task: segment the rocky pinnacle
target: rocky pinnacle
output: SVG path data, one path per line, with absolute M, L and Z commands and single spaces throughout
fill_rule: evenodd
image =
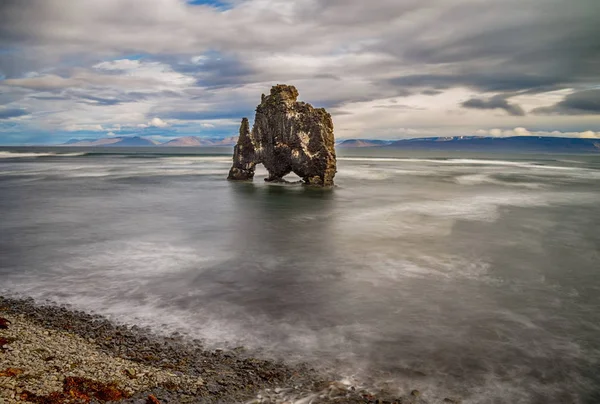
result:
M 256 164 L 262 163 L 270 174 L 264 181 L 283 181 L 283 177 L 291 172 L 300 176 L 305 184 L 320 186 L 332 186 L 336 170 L 336 158 L 334 146 L 333 121 L 330 114 L 323 108 L 314 108 L 309 104 L 297 101 L 299 93 L 294 86 L 278 85 L 272 87 L 269 96 L 262 95 L 261 103 L 257 106 L 253 129 L 250 133 L 247 117 L 242 119 L 238 142 L 234 149 L 233 164 L 228 176 L 229 180 L 249 180 L 253 178 Z

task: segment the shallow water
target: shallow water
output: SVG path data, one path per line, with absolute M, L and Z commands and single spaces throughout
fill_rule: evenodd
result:
M 214 346 L 246 346 L 268 356 L 312 362 L 368 384 L 386 385 L 392 390 L 420 389 L 429 400 L 461 395 L 466 403 L 600 403 L 600 156 L 554 156 L 450 154 L 366 149 L 339 151 L 337 187 L 331 191 L 264 183 L 265 170 L 259 171 L 253 183 L 225 182 L 230 163 L 226 148 L 203 154 L 201 149 L 112 149 L 107 154 L 62 148 L 58 149 L 0 149 L 0 292 L 70 304 L 75 308 L 101 313 L 118 321 L 149 326 L 160 332 L 178 331 Z

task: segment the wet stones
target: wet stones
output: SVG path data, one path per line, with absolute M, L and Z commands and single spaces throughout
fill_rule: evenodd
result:
M 320 404 L 325 403 L 367 404 L 440 404 L 440 400 L 434 401 L 409 390 L 400 397 L 395 389 L 370 388 L 353 379 L 349 381 L 332 374 L 325 375 L 306 365 L 291 365 L 253 357 L 242 348 L 210 351 L 203 348 L 201 341 L 184 338 L 180 335 L 162 336 L 154 334 L 146 329 L 115 324 L 102 317 L 69 310 L 63 307 L 37 305 L 31 300 L 5 299 L 0 296 L 0 314 L 9 321 L 8 328 L 0 331 L 0 337 L 5 339 L 4 352 L 0 350 L 0 403 L 10 404 L 24 402 L 51 404 L 73 404 L 75 396 L 80 398 L 79 402 L 102 403 L 104 399 L 121 397 L 117 402 L 121 404 L 166 403 L 244 403 L 279 404 L 288 402 Z M 459 399 L 446 399 L 446 403 L 460 403 Z

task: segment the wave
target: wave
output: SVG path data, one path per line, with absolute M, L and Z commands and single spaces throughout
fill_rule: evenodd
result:
M 141 177 L 154 177 L 177 176 L 220 176 L 224 177 L 228 174 L 226 170 L 210 169 L 195 169 L 149 168 L 147 169 L 137 170 L 115 171 L 102 170 L 96 171 L 81 171 L 57 172 L 52 174 L 64 177 L 73 178 L 98 177 L 109 177 L 113 179 L 119 179 Z
M 373 168 L 375 167 L 357 167 L 355 168 L 341 167 L 338 171 L 336 178 L 341 179 L 350 178 L 364 180 L 386 180 L 401 176 L 434 176 L 439 175 L 439 172 L 431 170 L 417 170 L 401 169 L 389 167 Z
M 160 159 L 169 161 L 171 163 L 183 161 L 187 161 L 191 162 L 198 161 L 202 162 L 205 161 L 209 161 L 221 163 L 227 163 L 231 165 L 232 159 L 227 157 L 221 156 L 161 156 Z
M 383 158 L 371 157 L 341 157 L 336 160 L 341 161 L 374 162 L 426 163 L 452 165 L 471 165 L 508 166 L 524 168 L 544 169 L 567 170 L 580 170 L 583 168 L 577 167 L 571 167 L 561 166 L 542 164 L 538 162 L 530 162 L 503 160 L 475 159 L 433 159 L 411 158 L 399 158 L 387 157 Z
M 393 170 L 372 169 L 367 167 L 359 167 L 357 168 L 344 168 L 339 170 L 337 175 L 342 178 L 345 177 L 349 177 L 353 179 L 376 180 L 384 180 L 392 177 L 394 174 Z
M 597 197 L 594 193 L 586 192 L 575 192 L 568 194 L 558 192 L 521 193 L 513 192 L 499 192 L 475 196 L 450 198 L 446 200 L 434 201 L 412 201 L 390 204 L 382 207 L 365 209 L 348 216 L 341 223 L 352 228 L 360 228 L 365 233 L 370 225 L 381 231 L 381 221 L 386 222 L 386 228 L 392 228 L 391 219 L 401 220 L 412 215 L 419 215 L 448 220 L 466 220 L 490 222 L 496 221 L 500 214 L 499 209 L 503 207 L 538 207 L 564 205 L 583 206 L 596 203 Z M 345 229 L 342 233 L 349 230 Z
M 55 162 L 50 165 L 44 164 L 37 164 L 35 168 L 31 168 L 8 171 L 3 171 L 0 177 L 29 177 L 31 176 L 41 178 L 85 178 L 102 177 L 110 179 L 116 179 L 140 177 L 190 176 L 221 176 L 225 177 L 227 174 L 227 169 L 221 165 L 213 164 L 148 164 L 148 162 L 141 162 L 137 164 L 77 164 L 70 162 L 62 161 L 64 162 Z
M 366 161 L 381 162 L 412 161 L 424 161 L 426 160 L 416 159 L 397 158 L 377 157 L 337 157 L 338 162 L 339 161 Z M 432 160 L 430 161 L 434 161 L 436 160 Z
M 82 152 L 64 153 L 42 152 L 18 152 L 0 151 L 0 158 L 8 159 L 9 158 L 25 158 L 48 157 L 74 157 L 87 155 L 89 153 Z
M 378 157 L 341 157 L 336 160 L 347 161 L 361 161 L 384 162 L 421 162 L 441 164 L 454 164 L 499 165 L 533 165 L 530 163 L 526 163 L 503 160 L 472 159 L 448 159 L 444 158 L 436 159 L 410 158 Z
M 539 189 L 544 187 L 544 185 L 539 183 L 513 182 L 504 181 L 494 178 L 490 175 L 486 174 L 469 174 L 467 175 L 462 175 L 455 178 L 454 179 L 455 182 L 461 185 L 478 185 L 487 184 L 507 186 L 512 186 L 528 188 L 535 189 Z

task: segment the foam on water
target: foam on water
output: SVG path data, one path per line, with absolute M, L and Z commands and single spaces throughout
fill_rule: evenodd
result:
M 212 167 L 204 165 L 191 166 L 191 164 L 177 165 L 153 165 L 147 164 L 114 166 L 109 168 L 101 165 L 81 165 L 77 166 L 52 164 L 48 167 L 43 169 L 36 169 L 2 172 L 2 176 L 28 176 L 37 175 L 45 178 L 49 177 L 66 178 L 83 178 L 106 177 L 113 179 L 140 177 L 179 176 L 227 176 L 227 168 Z
M 338 178 L 341 177 L 350 177 L 354 179 L 375 180 L 384 180 L 389 178 L 393 176 L 394 172 L 392 170 L 378 169 L 374 169 L 367 166 L 351 168 L 340 168 L 337 174 Z
M 489 184 L 507 186 L 524 187 L 522 188 L 538 189 L 543 188 L 546 186 L 540 183 L 524 182 L 513 182 L 503 181 L 493 177 L 493 175 L 489 174 L 468 174 L 466 175 L 460 175 L 455 178 L 455 180 L 458 184 L 465 185 L 474 185 Z
M 397 157 L 399 158 L 377 157 L 341 157 L 337 160 L 346 161 L 359 161 L 382 162 L 387 162 L 430 163 L 441 164 L 464 165 L 504 165 L 529 168 L 536 165 L 529 163 L 519 162 L 504 160 L 474 159 L 441 159 L 405 158 Z
M 83 156 L 88 154 L 84 152 L 78 153 L 58 153 L 50 152 L 46 153 L 16 152 L 4 151 L 0 151 L 0 159 L 26 158 L 45 157 L 72 157 Z
M 150 327 L 157 332 L 167 334 L 178 330 L 199 337 L 213 344 L 221 344 L 240 331 L 227 326 L 216 318 L 210 318 L 211 325 L 192 320 L 193 315 L 186 309 L 178 309 L 168 302 L 160 291 L 162 283 L 187 274 L 193 269 L 195 275 L 200 274 L 203 268 L 209 268 L 230 258 L 230 253 L 213 248 L 210 255 L 200 253 L 189 247 L 146 241 L 131 240 L 127 241 L 111 241 L 89 245 L 85 244 L 66 248 L 63 252 L 68 259 L 44 273 L 25 274 L 3 284 L 2 293 L 11 294 L 18 290 L 20 295 L 27 295 L 43 301 L 58 300 L 77 309 L 104 314 L 122 323 L 136 324 Z M 156 293 L 149 293 L 154 288 Z M 203 335 L 197 335 L 200 330 Z
M 411 158 L 398 158 L 376 157 L 339 157 L 338 161 L 376 162 L 421 163 L 449 165 L 466 166 L 508 166 L 521 168 L 536 169 L 567 170 L 582 170 L 578 167 L 570 167 L 551 165 L 545 163 L 535 162 L 516 161 L 504 160 L 478 159 L 433 159 Z
M 413 176 L 417 177 L 426 176 L 434 176 L 440 173 L 432 170 L 419 170 L 401 169 L 394 166 L 380 167 L 375 168 L 368 165 L 353 167 L 349 167 L 342 165 L 338 169 L 336 176 L 338 180 L 343 180 L 347 178 L 351 179 L 368 180 L 387 180 L 402 176 Z
M 467 197 L 459 197 L 447 200 L 419 202 L 408 202 L 391 204 L 383 207 L 366 210 L 360 213 L 355 213 L 349 218 L 352 222 L 379 219 L 388 221 L 407 214 L 414 214 L 453 219 L 488 221 L 492 222 L 498 220 L 498 208 L 503 206 L 531 207 L 548 205 L 550 197 L 543 195 L 527 195 L 515 193 L 497 193 L 486 195 Z M 555 195 L 556 198 L 564 199 L 563 195 Z
M 171 156 L 167 157 L 160 157 L 159 160 L 163 160 L 169 162 L 169 164 L 194 164 L 200 162 L 210 162 L 224 164 L 231 164 L 231 158 L 224 157 L 220 156 Z

